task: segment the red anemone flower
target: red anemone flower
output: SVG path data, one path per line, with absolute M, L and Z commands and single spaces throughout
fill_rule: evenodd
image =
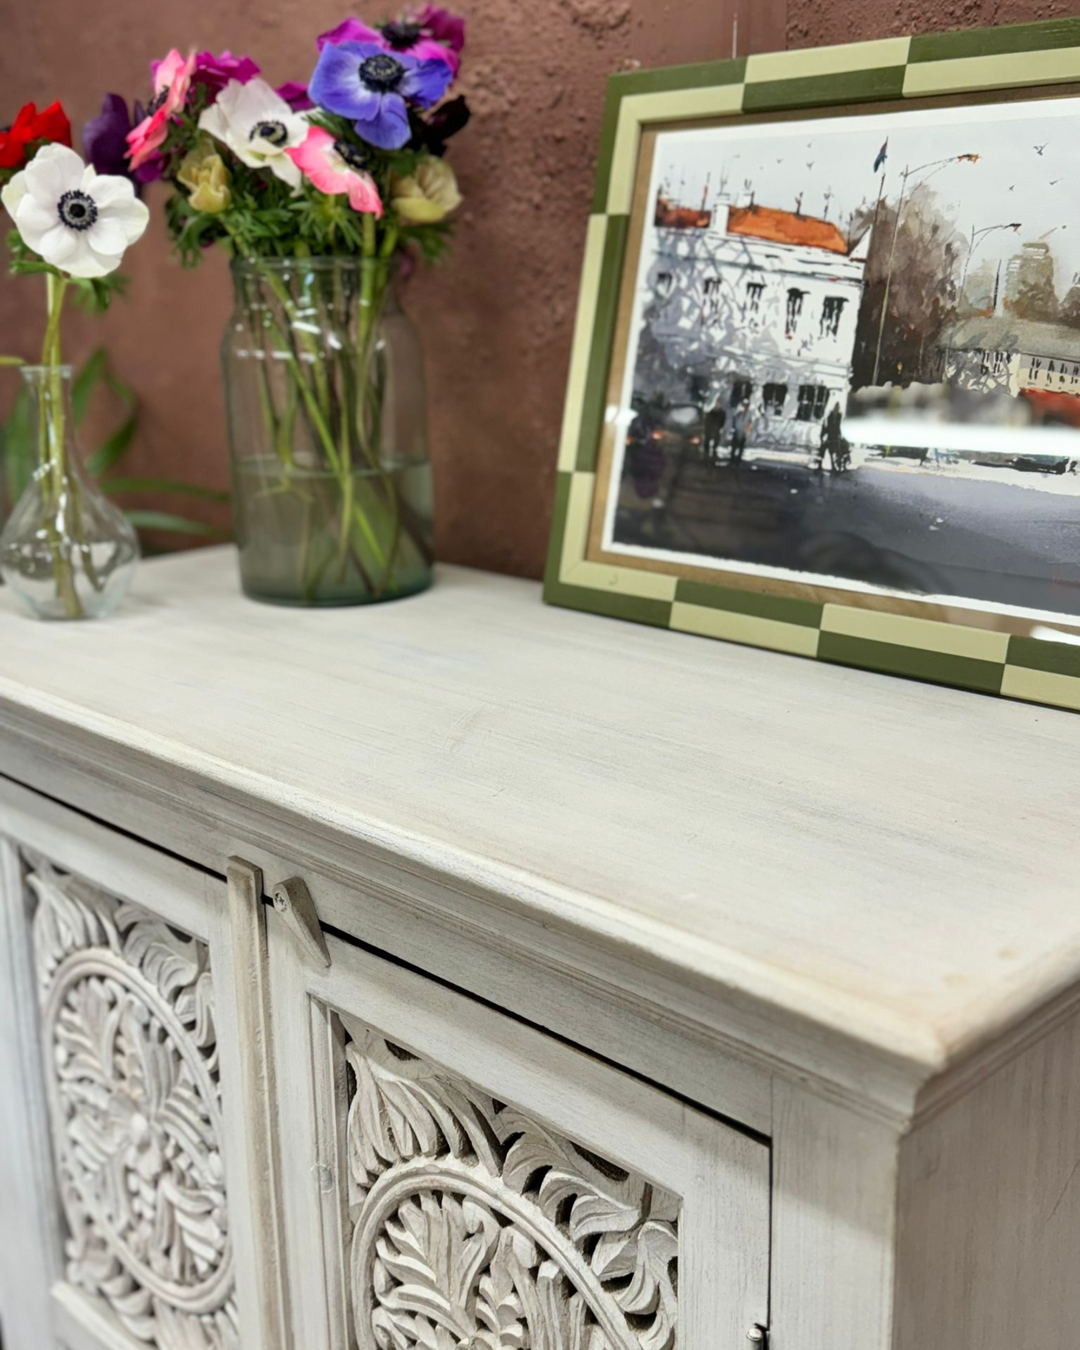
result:
M 33 102 L 23 105 L 10 129 L 0 131 L 0 169 L 19 169 L 25 161 L 28 148 L 36 142 L 57 142 L 69 147 L 72 143 L 70 122 L 59 101 L 55 101 L 39 114 Z

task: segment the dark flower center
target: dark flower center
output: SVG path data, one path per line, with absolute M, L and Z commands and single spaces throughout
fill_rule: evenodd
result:
M 98 209 L 93 199 L 86 193 L 80 190 L 69 190 L 62 194 L 58 202 L 58 214 L 62 223 L 73 230 L 85 231 L 93 225 L 98 216 Z
M 284 123 L 274 120 L 266 120 L 255 123 L 249 135 L 249 141 L 260 139 L 277 148 L 285 146 L 288 140 L 288 131 Z
M 415 44 L 422 34 L 421 26 L 417 23 L 402 20 L 385 23 L 380 30 L 385 40 L 396 50 L 407 50 Z
M 390 92 L 398 85 L 405 72 L 405 66 L 395 58 L 385 53 L 380 53 L 364 59 L 359 68 L 360 79 L 370 90 L 380 93 Z
M 147 117 L 151 116 L 163 106 L 166 100 L 168 93 L 168 89 L 162 89 L 152 97 L 146 107 L 145 114 Z
M 335 140 L 333 148 L 348 167 L 357 171 L 363 171 L 367 169 L 367 158 L 357 147 L 343 140 Z

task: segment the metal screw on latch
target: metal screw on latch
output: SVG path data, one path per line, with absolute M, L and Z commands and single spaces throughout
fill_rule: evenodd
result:
M 756 1324 L 748 1330 L 746 1338 L 749 1342 L 759 1350 L 767 1350 L 768 1344 L 768 1333 L 766 1329 L 759 1324 Z

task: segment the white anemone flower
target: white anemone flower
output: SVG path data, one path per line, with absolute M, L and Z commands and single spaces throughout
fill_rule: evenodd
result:
M 149 219 L 149 209 L 136 198 L 132 183 L 122 176 L 100 175 L 69 147 L 54 143 L 42 147 L 23 171 L 18 172 L 3 189 L 0 197 L 26 245 L 48 263 L 75 278 L 96 278 L 118 269 L 126 249 L 143 235 Z
M 219 94 L 215 102 L 200 115 L 199 128 L 225 144 L 243 163 L 253 168 L 267 168 L 290 186 L 299 187 L 302 172 L 285 151 L 303 144 L 309 129 L 308 118 L 293 111 L 287 102 L 263 80 L 256 78 L 244 83 L 231 80 Z

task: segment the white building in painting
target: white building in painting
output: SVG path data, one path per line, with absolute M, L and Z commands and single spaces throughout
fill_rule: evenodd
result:
M 942 379 L 961 388 L 986 392 L 1003 390 L 1014 396 L 1035 391 L 1068 394 L 1080 397 L 1080 330 L 1061 325 L 1017 318 L 1006 312 L 969 317 L 945 330 L 941 339 Z
M 684 374 L 701 402 L 729 409 L 748 395 L 755 423 L 749 444 L 761 448 L 813 449 L 820 441 L 820 423 L 835 398 L 846 403 L 870 232 L 851 243 L 831 221 L 748 203 L 742 206 L 722 203 L 712 213 L 673 207 L 660 197 L 656 217 L 657 253 L 647 281 L 650 299 L 646 323 L 670 365 Z

